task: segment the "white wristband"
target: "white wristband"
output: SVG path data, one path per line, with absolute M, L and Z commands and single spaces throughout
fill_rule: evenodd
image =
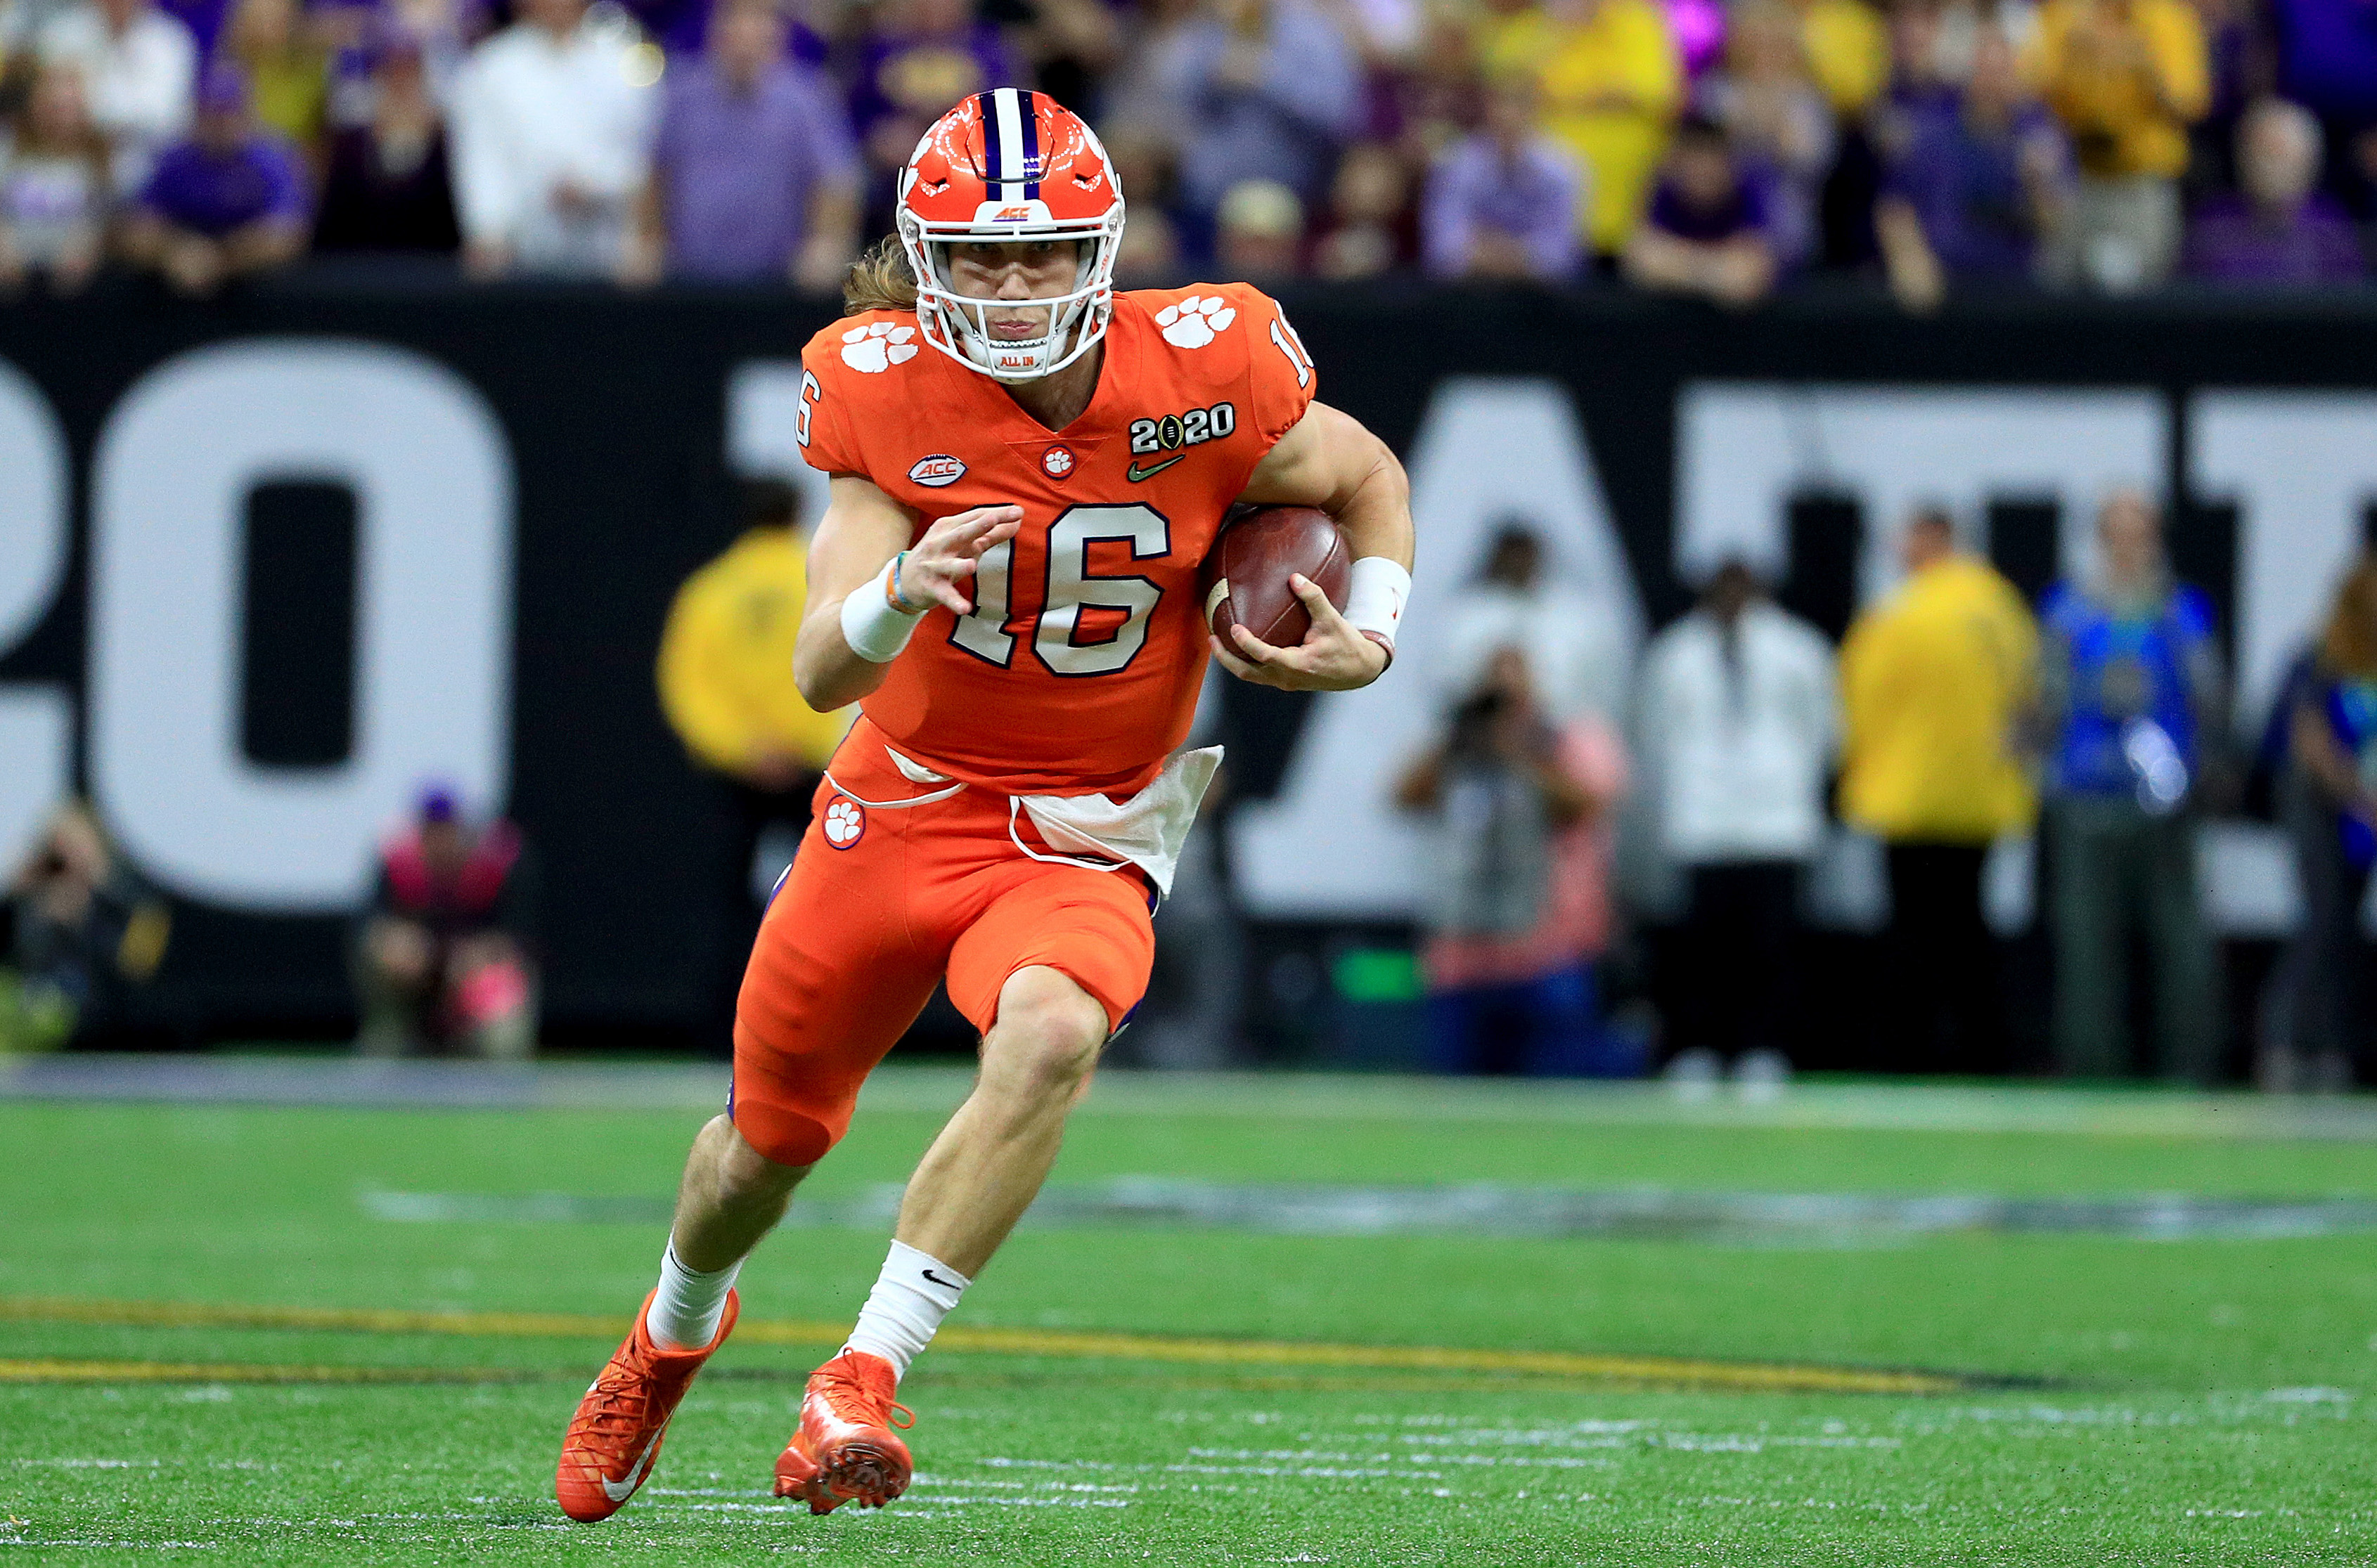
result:
M 895 555 L 876 576 L 846 597 L 841 606 L 841 622 L 846 642 L 863 659 L 878 664 L 891 662 L 905 647 L 926 609 L 909 613 L 894 609 L 890 600 L 890 587 L 899 558 Z
M 1357 630 L 1381 637 L 1392 652 L 1412 581 L 1409 572 L 1392 559 L 1374 556 L 1358 558 L 1352 564 L 1347 603 L 1343 615 Z

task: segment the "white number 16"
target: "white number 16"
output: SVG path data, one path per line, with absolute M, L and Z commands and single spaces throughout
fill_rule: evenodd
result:
M 1033 653 L 1050 672 L 1066 678 L 1114 673 L 1129 666 L 1146 641 L 1148 619 L 1162 597 L 1162 588 L 1143 576 L 1093 576 L 1088 569 L 1089 545 L 1098 541 L 1128 542 L 1134 561 L 1169 555 L 1169 522 L 1148 506 L 1135 505 L 1077 505 L 1059 515 L 1048 531 L 1046 582 L 1033 641 Z M 1012 540 L 985 552 L 977 567 L 974 611 L 957 621 L 950 640 L 962 649 L 1002 669 L 1011 668 L 1016 637 L 1005 629 L 1011 607 Z M 1108 638 L 1085 644 L 1075 641 L 1084 608 L 1123 612 L 1127 618 Z

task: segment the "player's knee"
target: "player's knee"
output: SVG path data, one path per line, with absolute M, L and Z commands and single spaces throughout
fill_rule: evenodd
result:
M 1092 1073 L 1109 1032 L 1105 1006 L 1068 976 L 1050 968 L 1035 967 L 1017 971 L 1001 990 L 998 1016 L 985 1048 L 985 1076 L 997 1076 L 1030 1093 L 1065 1094 L 1079 1087 Z
M 722 1116 L 711 1124 L 719 1144 L 712 1167 L 716 1194 L 721 1201 L 733 1206 L 786 1199 L 810 1169 L 810 1163 L 789 1164 L 770 1157 L 750 1144 L 731 1122 Z

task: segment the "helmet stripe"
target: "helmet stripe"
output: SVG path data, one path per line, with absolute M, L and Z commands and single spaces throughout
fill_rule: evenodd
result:
M 1001 169 L 998 160 L 999 152 L 995 98 L 992 92 L 986 91 L 977 95 L 975 104 L 984 132 L 985 166 L 982 173 L 986 182 L 997 182 L 1001 177 Z
M 1020 99 L 1022 167 L 1021 171 L 1025 176 L 1023 196 L 1026 200 L 1038 200 L 1041 196 L 1041 182 L 1036 176 L 1041 171 L 1041 152 L 1037 137 L 1036 93 L 1024 93 Z
M 1027 199 L 1021 185 L 1025 172 L 1023 137 L 1026 116 L 1018 102 L 1018 89 L 1001 87 L 991 93 L 995 113 L 986 129 L 994 133 L 985 137 L 986 148 L 995 148 L 993 178 L 999 183 L 998 201 L 1011 203 Z

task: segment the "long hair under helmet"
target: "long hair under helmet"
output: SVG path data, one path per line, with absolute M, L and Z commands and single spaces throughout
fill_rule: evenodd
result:
M 1038 91 L 1004 88 L 972 96 L 943 115 L 925 134 L 901 177 L 897 232 L 917 282 L 919 327 L 926 341 L 975 371 L 1007 382 L 1044 377 L 1074 362 L 1105 334 L 1113 308 L 1113 274 L 1124 218 L 1124 202 L 1116 173 L 1098 138 L 1080 117 Z M 953 287 L 948 254 L 954 242 L 1007 243 L 1034 239 L 1079 240 L 1080 260 L 1073 290 L 1053 299 L 1016 302 L 962 295 Z M 1049 307 L 1049 331 L 1039 339 L 1009 341 L 992 338 L 985 312 L 1022 304 Z

